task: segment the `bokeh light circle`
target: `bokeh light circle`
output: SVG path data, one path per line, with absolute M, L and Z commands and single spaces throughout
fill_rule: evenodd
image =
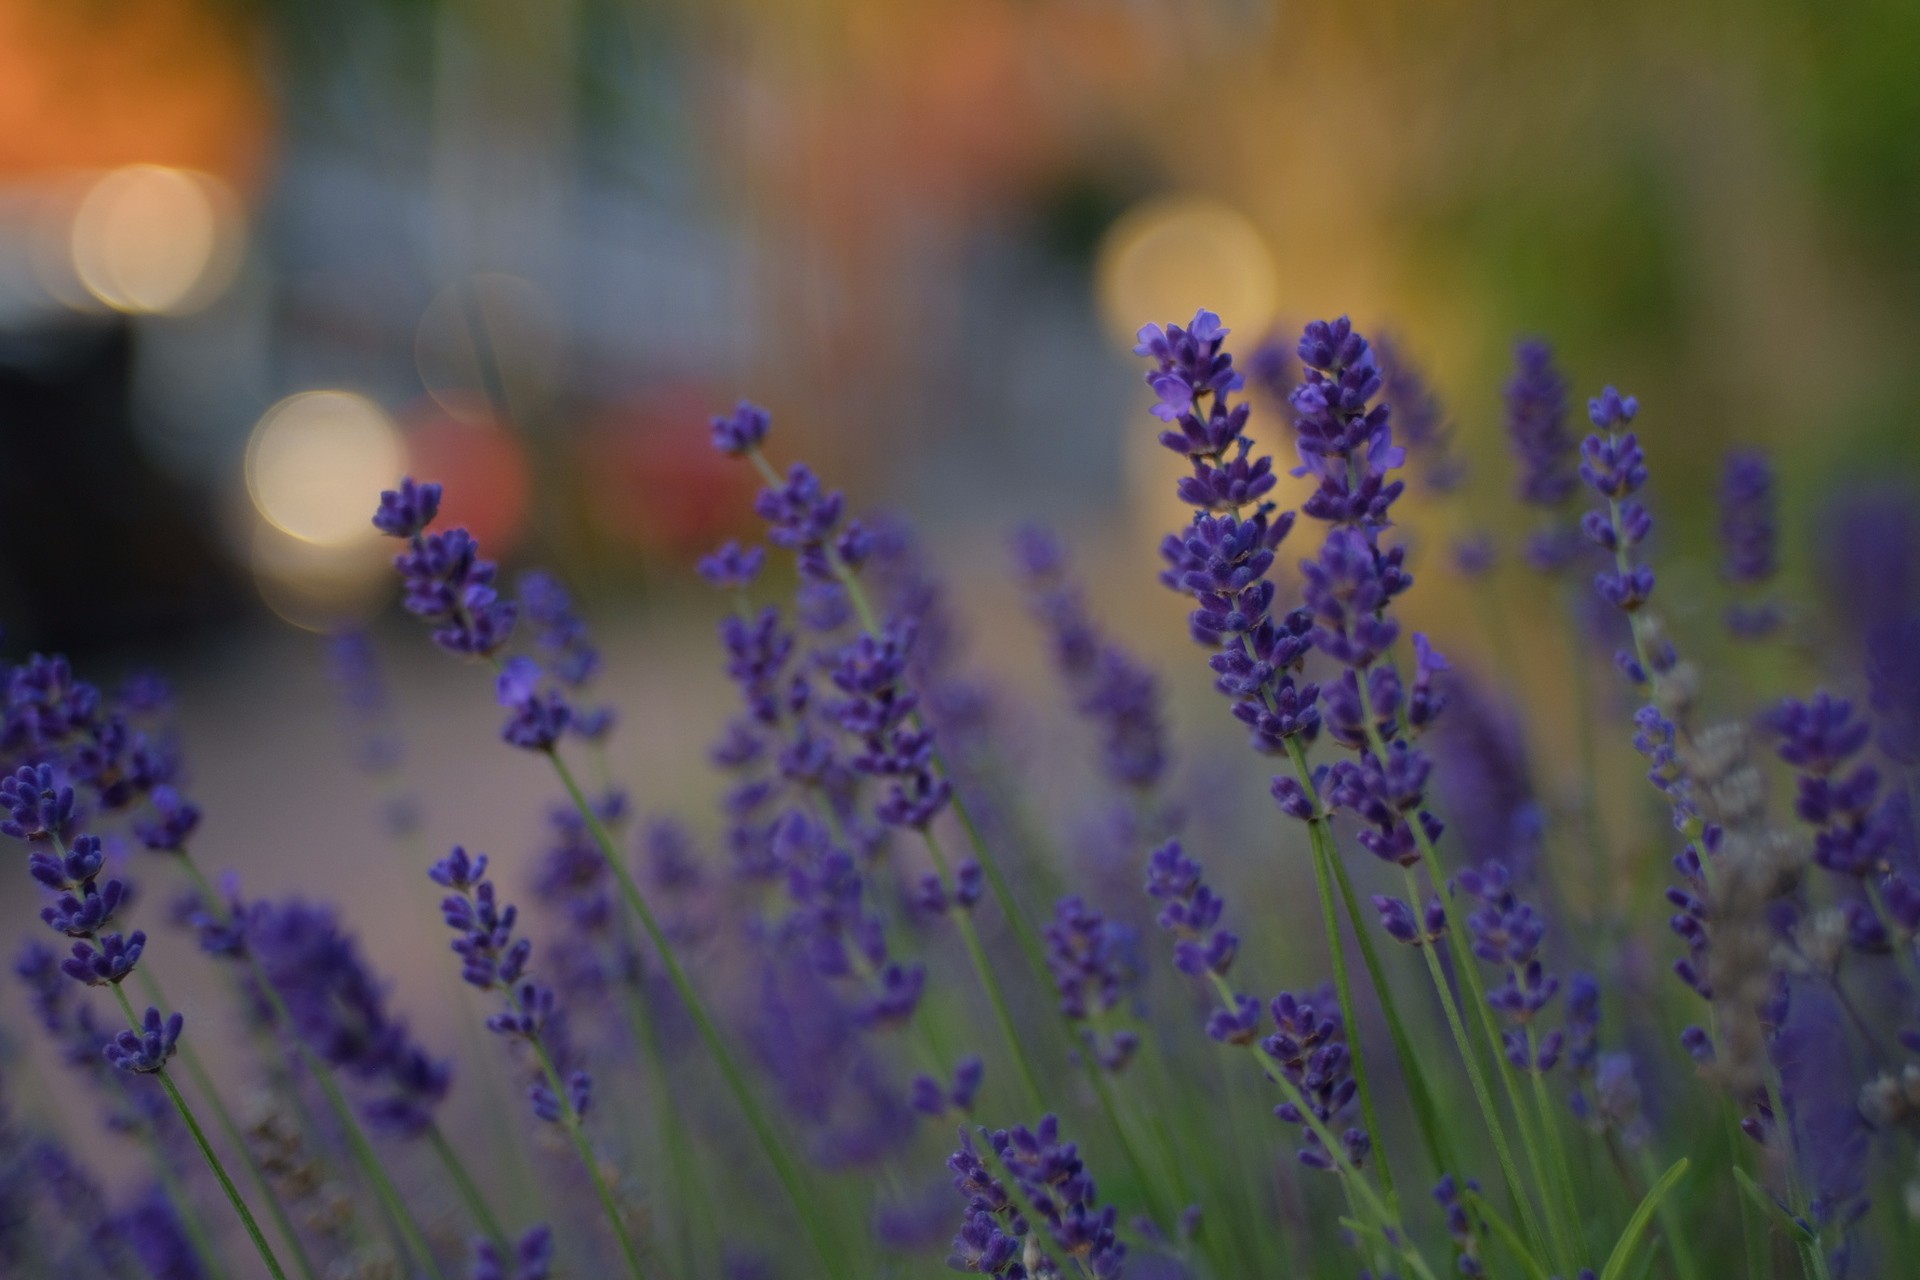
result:
M 1131 347 L 1138 329 L 1147 322 L 1185 321 L 1201 306 L 1217 312 L 1229 326 L 1248 334 L 1262 333 L 1273 321 L 1278 301 L 1277 271 L 1265 238 L 1249 219 L 1228 205 L 1204 197 L 1176 196 L 1151 199 L 1133 207 L 1115 221 L 1103 237 L 1096 256 L 1096 290 L 1102 322 L 1115 340 Z
M 247 446 L 245 469 L 248 493 L 259 515 L 276 528 L 301 541 L 323 545 L 341 545 L 372 536 L 370 516 L 381 489 L 390 486 L 405 467 L 405 453 L 396 430 L 380 407 L 361 395 L 335 390 L 316 390 L 290 396 L 269 409 L 256 426 Z
M 240 231 L 235 202 L 223 186 L 210 176 L 156 165 L 134 165 L 104 173 L 82 196 L 73 216 L 70 238 L 73 271 L 89 293 L 113 309 L 136 314 L 178 313 L 197 309 L 225 288 L 238 264 Z

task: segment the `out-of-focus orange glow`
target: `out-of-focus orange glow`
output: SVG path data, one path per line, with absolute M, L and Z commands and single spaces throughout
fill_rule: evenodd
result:
M 0 178 L 26 178 L 70 169 L 106 169 L 134 163 L 166 164 L 215 173 L 243 189 L 251 189 L 260 176 L 267 150 L 271 117 L 269 100 L 258 77 L 259 59 L 244 8 L 201 0 L 115 0 L 110 4 L 52 4 L 39 0 L 0 0 Z
M 1096 285 L 1103 322 L 1116 340 L 1129 347 L 1143 319 L 1184 321 L 1201 306 L 1216 311 L 1232 329 L 1251 336 L 1263 332 L 1273 319 L 1278 293 L 1273 257 L 1259 230 L 1243 215 L 1228 205 L 1200 197 L 1183 196 L 1150 200 L 1130 210 L 1110 228 L 1098 251 Z
M 225 289 L 240 261 L 242 233 L 234 202 L 222 183 L 207 175 L 152 165 L 134 165 L 106 173 L 89 188 L 74 213 L 70 237 L 74 273 L 90 294 L 113 309 L 133 313 L 173 313 L 196 310 Z
M 680 387 L 634 399 L 609 411 L 596 424 L 584 443 L 580 469 L 594 522 L 612 536 L 642 551 L 685 560 L 710 548 L 722 534 L 741 525 L 755 482 L 751 469 L 713 451 L 704 425 L 720 399 L 705 387 Z
M 450 397 L 450 405 L 423 398 L 402 411 L 407 471 L 419 478 L 441 483 L 445 490 L 437 528 L 467 527 L 492 556 L 508 553 L 525 532 L 532 486 L 526 452 L 519 440 L 493 417 L 484 399 Z

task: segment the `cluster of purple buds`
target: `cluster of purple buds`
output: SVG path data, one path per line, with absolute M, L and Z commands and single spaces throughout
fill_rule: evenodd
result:
M 470 1280 L 549 1280 L 553 1260 L 553 1244 L 550 1229 L 543 1225 L 529 1229 L 515 1244 L 509 1257 L 494 1242 L 483 1240 L 476 1242 L 474 1263 Z
M 983 870 L 977 861 L 967 859 L 955 866 L 951 890 L 942 876 L 931 872 L 925 873 L 911 899 L 916 908 L 930 915 L 940 915 L 951 909 L 970 910 L 980 902 L 985 886 Z
M 1054 666 L 1069 688 L 1077 713 L 1099 728 L 1104 772 L 1117 785 L 1140 793 L 1155 787 L 1164 775 L 1168 756 L 1158 683 L 1152 671 L 1103 635 L 1087 610 L 1082 592 L 1068 576 L 1064 553 L 1057 539 L 1047 529 L 1030 525 L 1017 532 L 1015 544 L 1016 560 L 1033 614 L 1047 628 Z
M 1274 487 L 1271 457 L 1250 458 L 1252 441 L 1243 434 L 1250 413 L 1248 404 L 1229 405 L 1228 396 L 1244 384 L 1223 346 L 1227 332 L 1215 314 L 1202 310 L 1186 325 L 1144 326 L 1134 351 L 1152 362 L 1146 378 L 1159 400 L 1152 412 L 1169 426 L 1159 436 L 1162 445 L 1188 459 L 1193 474 L 1180 480 L 1179 494 L 1196 512 L 1191 525 L 1162 541 L 1162 583 L 1196 601 L 1189 623 L 1194 640 L 1217 651 L 1211 660 L 1218 690 L 1234 701 L 1234 715 L 1249 727 L 1255 748 L 1277 755 L 1291 736 L 1312 735 L 1318 726 L 1317 687 L 1297 679 L 1310 645 L 1311 620 L 1302 609 L 1277 619 L 1271 614 L 1276 588 L 1266 575 L 1295 517 L 1259 500 Z M 1257 503 L 1251 515 L 1241 516 L 1242 508 Z
M 511 745 L 530 751 L 551 752 L 573 722 L 572 708 L 562 693 L 548 684 L 540 664 L 528 656 L 517 656 L 505 661 L 496 679 L 496 701 L 510 713 L 501 731 L 502 739 Z
M 491 656 L 506 646 L 519 613 L 515 602 L 502 598 L 494 584 L 498 566 L 480 557 L 478 543 L 464 527 L 431 534 L 424 532 L 438 514 L 442 486 L 404 477 L 396 490 L 383 491 L 373 523 L 382 534 L 407 540 L 409 547 L 393 561 L 403 580 L 405 609 L 435 625 L 434 641 L 455 654 Z
M 1787 697 L 1766 718 L 1767 725 L 1778 735 L 1777 755 L 1796 770 L 1796 814 L 1815 831 L 1814 862 L 1839 875 L 1856 879 L 1887 873 L 1893 842 L 1890 815 L 1878 804 L 1881 782 L 1878 769 L 1869 762 L 1854 760 L 1871 741 L 1872 729 L 1866 719 L 1856 716 L 1850 702 L 1819 690 L 1809 702 Z
M 489 1031 L 535 1045 L 565 1082 L 566 1099 L 558 1098 L 544 1076 L 529 1086 L 529 1099 L 536 1116 L 550 1123 L 576 1124 L 591 1104 L 592 1077 L 572 1062 L 559 1003 L 552 990 L 526 975 L 533 945 L 529 939 L 514 937 L 518 914 L 516 906 L 499 904 L 494 884 L 486 878 L 487 856 L 470 856 L 463 847 L 455 846 L 447 857 L 436 863 L 427 873 L 434 882 L 451 891 L 441 901 L 445 923 L 458 935 L 451 945 L 462 960 L 462 979 L 479 990 L 503 995 L 506 1007 L 486 1021 Z
M 955 1066 L 951 1083 L 944 1085 L 929 1074 L 916 1075 L 910 1086 L 909 1102 L 915 1111 L 932 1118 L 942 1118 L 970 1113 L 984 1079 L 984 1063 L 978 1056 L 968 1056 Z
M 887 792 L 876 807 L 876 816 L 887 825 L 924 830 L 951 800 L 951 785 L 934 770 L 934 733 L 915 716 L 919 700 L 905 680 L 916 631 L 909 623 L 890 622 L 879 636 L 862 632 L 844 647 L 832 664 L 829 678 L 842 696 L 826 708 L 841 728 L 862 744 L 849 763 L 860 773 L 890 780 Z
M 1007 1280 L 1028 1280 L 1026 1240 L 1031 1228 L 1019 1206 L 983 1160 L 968 1131 L 963 1127 L 959 1134 L 961 1146 L 947 1160 L 954 1187 L 966 1201 L 965 1219 L 952 1244 L 947 1264 L 952 1270 L 997 1276 Z
M 796 946 L 812 969 L 827 978 L 861 977 L 863 989 L 854 1010 L 855 1021 L 864 1028 L 903 1026 L 915 1014 L 925 986 L 925 966 L 896 960 L 890 953 L 882 920 L 866 903 L 867 883 L 855 858 L 820 825 L 795 808 L 786 812 L 776 825 L 773 840 L 776 857 L 784 870 L 791 910 L 780 927 L 783 940 Z
M 534 645 L 547 672 L 564 687 L 577 693 L 585 691 L 601 668 L 601 654 L 592 642 L 586 623 L 576 612 L 570 594 L 555 576 L 539 569 L 522 574 L 517 581 L 520 610 L 530 625 Z M 615 713 L 609 704 L 573 708 L 569 727 L 574 734 L 590 742 L 603 742 L 615 726 Z
M 1281 992 L 1269 1005 L 1276 1029 L 1261 1042 L 1261 1049 L 1275 1070 L 1292 1084 L 1320 1124 L 1332 1130 L 1353 1101 L 1357 1091 L 1344 1025 L 1330 987 L 1313 992 Z M 1301 1163 L 1316 1169 L 1333 1170 L 1337 1163 L 1297 1104 L 1289 1099 L 1274 1110 L 1281 1120 L 1305 1127 L 1305 1140 L 1298 1154 Z M 1371 1139 L 1363 1128 L 1351 1125 L 1339 1134 L 1348 1164 L 1360 1168 L 1371 1149 Z
M 1606 602 L 1631 615 L 1650 599 L 1656 581 L 1651 565 L 1634 563 L 1633 552 L 1652 531 L 1652 516 L 1636 496 L 1648 478 L 1645 455 L 1634 432 L 1626 429 L 1638 413 L 1638 401 L 1610 386 L 1589 402 L 1589 417 L 1595 429 L 1582 443 L 1580 474 L 1592 490 L 1607 502 L 1605 507 L 1585 513 L 1581 526 L 1591 541 L 1614 558 L 1614 566 L 1600 571 L 1595 578 L 1596 589 Z
M 1765 455 L 1752 451 L 1734 451 L 1725 456 L 1719 493 L 1720 515 L 1719 530 L 1724 553 L 1723 575 L 1744 596 L 1728 607 L 1725 622 L 1731 634 L 1740 639 L 1761 639 L 1777 631 L 1783 618 L 1778 605 L 1756 595 L 1773 577 L 1777 568 L 1777 536 L 1773 468 Z
M 1201 865 L 1186 855 L 1179 840 L 1169 840 L 1150 854 L 1146 887 L 1148 894 L 1163 904 L 1156 923 L 1175 937 L 1175 967 L 1192 977 L 1225 976 L 1231 968 L 1240 947 L 1237 935 L 1220 925 L 1225 901 L 1203 881 Z
M 1112 1280 L 1122 1274 L 1128 1250 L 1116 1235 L 1117 1209 L 1098 1205 L 1097 1187 L 1073 1143 L 1060 1141 L 1057 1117 L 1048 1113 L 1033 1131 L 1021 1125 L 991 1133 L 989 1143 L 1058 1249 L 1070 1258 L 1080 1274 L 1097 1280 Z
M 1576 471 L 1577 443 L 1566 427 L 1568 381 L 1555 365 L 1551 348 L 1544 342 L 1529 339 L 1515 347 L 1515 371 L 1505 388 L 1506 426 L 1510 447 L 1519 467 L 1515 490 L 1521 501 L 1546 513 L 1547 523 L 1530 537 L 1526 553 L 1529 563 L 1540 572 L 1554 573 L 1568 566 L 1579 550 L 1578 535 L 1559 515 L 1580 484 Z
M 1394 443 L 1389 404 L 1373 402 L 1383 385 L 1374 350 L 1344 316 L 1334 321 L 1314 321 L 1307 325 L 1296 350 L 1303 367 L 1302 380 L 1289 396 L 1300 462 L 1292 474 L 1315 479 L 1318 488 L 1302 507 L 1304 514 L 1327 523 L 1376 530 L 1388 526 L 1390 505 L 1405 491 L 1405 481 L 1388 477 L 1405 462 L 1405 450 Z
M 1078 894 L 1060 898 L 1053 918 L 1044 931 L 1045 959 L 1058 994 L 1060 1013 L 1071 1022 L 1092 1022 L 1084 1036 L 1099 1065 L 1107 1071 L 1116 1072 L 1127 1067 L 1139 1045 L 1139 1036 L 1130 1030 L 1113 1031 L 1102 1040 L 1097 1025 L 1139 984 L 1142 974 L 1137 938 L 1131 928 L 1094 910 Z
M 1453 432 L 1446 419 L 1445 408 L 1417 366 L 1401 350 L 1399 344 L 1383 336 L 1374 345 L 1382 381 L 1382 400 L 1391 407 L 1401 442 L 1421 463 L 1425 486 L 1435 494 L 1449 494 L 1459 489 L 1468 478 L 1464 461 L 1451 450 Z
M 1453 1175 L 1447 1173 L 1431 1191 L 1432 1197 L 1443 1213 L 1447 1231 L 1454 1244 L 1459 1274 L 1470 1278 L 1483 1277 L 1487 1272 L 1481 1259 L 1479 1239 L 1481 1226 L 1470 1213 L 1461 1189 Z M 1467 1190 L 1478 1192 L 1478 1185 L 1469 1179 L 1466 1185 Z
M 769 526 L 768 538 L 776 545 L 794 552 L 804 582 L 837 588 L 840 572 L 857 568 L 870 554 L 873 540 L 858 519 L 843 521 L 846 501 L 840 492 L 827 490 L 815 473 L 803 463 L 793 463 L 783 481 L 763 489 L 756 497 L 755 511 Z M 771 427 L 768 413 L 743 401 L 732 416 L 713 419 L 714 447 L 731 456 L 756 456 Z
M 451 1065 L 428 1055 L 387 1007 L 384 986 L 367 966 L 352 939 L 341 931 L 331 910 L 294 900 L 282 903 L 254 902 L 243 913 L 244 945 L 287 1010 L 292 1030 L 326 1063 L 377 1092 L 362 1105 L 361 1112 L 375 1129 L 405 1138 L 425 1133 L 452 1083 Z
M 1507 1059 L 1518 1070 L 1544 1073 L 1556 1065 L 1566 1044 L 1565 1033 L 1558 1028 L 1536 1037 L 1532 1023 L 1560 991 L 1560 978 L 1546 971 L 1540 953 L 1547 929 L 1545 917 L 1515 892 L 1510 871 L 1501 863 L 1491 862 L 1461 871 L 1455 881 L 1458 890 L 1478 904 L 1465 917 L 1473 952 L 1480 960 L 1503 971 L 1503 983 L 1488 993 L 1487 1002 L 1512 1024 L 1503 1034 Z

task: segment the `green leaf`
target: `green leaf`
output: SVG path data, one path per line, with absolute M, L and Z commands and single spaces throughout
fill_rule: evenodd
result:
M 1546 1268 L 1530 1251 L 1516 1229 L 1496 1212 L 1493 1207 L 1479 1191 L 1469 1188 L 1464 1193 L 1477 1213 L 1485 1220 L 1506 1247 L 1523 1264 L 1532 1280 L 1551 1280 Z
M 1773 1197 L 1762 1188 L 1743 1168 L 1735 1165 L 1732 1170 L 1741 1189 L 1755 1204 L 1799 1245 L 1812 1244 L 1816 1238 Z
M 1689 1160 L 1683 1157 L 1670 1167 L 1647 1193 L 1622 1231 L 1601 1274 L 1601 1280 L 1621 1280 L 1637 1243 L 1659 1205 L 1689 1167 Z

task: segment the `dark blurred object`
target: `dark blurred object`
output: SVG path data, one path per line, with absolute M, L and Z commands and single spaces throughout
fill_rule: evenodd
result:
M 0 615 L 9 652 L 56 649 L 77 653 L 186 630 L 232 610 L 239 589 L 215 540 L 204 495 L 189 491 L 152 466 L 134 438 L 129 396 L 134 334 L 125 320 L 87 319 L 0 335 L 0 564 Z

